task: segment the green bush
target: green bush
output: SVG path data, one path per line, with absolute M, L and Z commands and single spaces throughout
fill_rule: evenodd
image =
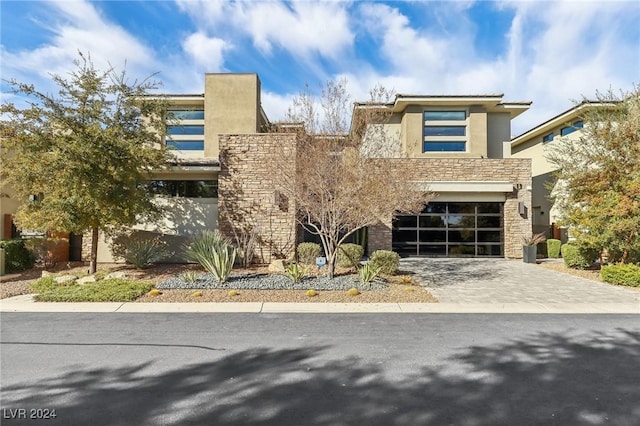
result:
M 372 253 L 370 258 L 369 263 L 374 269 L 380 269 L 380 273 L 386 275 L 391 275 L 396 273 L 399 267 L 399 262 L 400 258 L 398 254 L 392 251 L 384 250 L 377 250 Z
M 322 256 L 322 249 L 320 245 L 316 243 L 310 242 L 303 242 L 298 245 L 297 250 L 298 261 L 303 264 L 312 265 L 316 265 L 316 258 Z
M 31 286 L 32 290 L 38 293 L 34 300 L 46 302 L 124 302 L 133 301 L 145 294 L 153 288 L 153 284 L 149 282 L 139 281 L 135 281 L 124 279 L 109 279 L 83 285 L 73 284 L 59 284 L 55 283 L 52 277 L 47 277 L 34 282 Z
M 230 274 L 234 264 L 237 252 L 234 246 L 217 231 L 206 231 L 194 238 L 186 250 L 186 255 L 189 260 L 199 263 L 206 271 L 213 275 L 216 280 L 220 283 L 226 282 Z
M 9 273 L 19 272 L 33 268 L 35 261 L 35 257 L 31 251 L 26 248 L 25 240 L 17 239 L 15 240 L 8 240 L 0 241 L 0 248 L 5 249 L 5 264 L 6 272 Z
M 350 267 L 354 266 L 357 267 L 364 253 L 363 247 L 358 244 L 347 243 L 345 244 L 341 244 L 338 248 L 337 266 L 341 267 Z
M 560 257 L 561 243 L 561 241 L 557 239 L 548 239 L 547 242 L 547 254 L 549 258 L 553 258 L 555 259 Z
M 640 287 L 640 266 L 633 264 L 617 264 L 613 265 L 606 265 L 601 268 L 601 276 L 603 281 L 611 284 L 635 287 Z
M 572 244 L 563 244 L 561 247 L 561 251 L 564 262 L 567 267 L 577 269 L 586 269 L 590 267 L 594 259 L 590 259 L 590 256 L 585 251 L 580 249 L 581 248 L 577 246 Z
M 138 268 L 143 269 L 171 255 L 170 251 L 168 250 L 167 245 L 158 238 L 152 239 L 132 239 L 124 243 L 124 251 L 122 256 L 127 263 L 132 264 Z

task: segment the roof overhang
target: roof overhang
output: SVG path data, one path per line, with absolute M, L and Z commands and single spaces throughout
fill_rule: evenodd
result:
M 453 192 L 470 193 L 509 193 L 514 191 L 514 187 L 513 183 L 505 181 L 414 181 L 413 184 L 417 186 L 418 190 L 435 192 L 438 193 L 449 193 Z

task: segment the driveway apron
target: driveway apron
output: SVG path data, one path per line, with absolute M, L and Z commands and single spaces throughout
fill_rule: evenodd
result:
M 400 269 L 405 272 L 410 273 L 442 303 L 539 303 L 543 304 L 566 303 L 582 304 L 587 303 L 637 303 L 640 310 L 640 291 L 606 284 L 547 269 L 538 265 L 524 263 L 520 260 L 465 258 L 407 258 L 401 260 Z

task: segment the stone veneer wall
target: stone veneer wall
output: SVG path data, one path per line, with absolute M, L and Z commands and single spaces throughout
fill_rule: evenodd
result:
M 410 175 L 410 179 L 416 181 L 457 181 L 510 182 L 516 187 L 520 184 L 522 189 L 507 193 L 504 208 L 504 255 L 508 258 L 522 258 L 522 236 L 531 234 L 531 193 L 527 188 L 531 186 L 531 159 L 504 159 L 433 158 L 435 159 L 388 159 L 394 167 L 400 167 Z M 369 252 L 379 249 L 391 250 L 392 244 L 392 237 L 391 220 L 369 228 Z M 529 213 L 524 218 L 519 214 L 518 203 L 524 201 Z
M 218 226 L 221 233 L 233 241 L 235 237 L 248 232 L 256 226 L 259 231 L 258 246 L 255 253 L 254 261 L 267 263 L 276 258 L 289 257 L 294 254 L 297 230 L 294 203 L 278 194 L 273 158 L 286 158 L 291 170 L 295 170 L 296 134 L 270 133 L 268 134 L 219 135 L 221 168 L 218 184 L 218 207 L 219 211 Z

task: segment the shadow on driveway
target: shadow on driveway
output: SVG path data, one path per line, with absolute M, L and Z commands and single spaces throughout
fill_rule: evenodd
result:
M 57 418 L 41 424 L 88 425 L 144 425 L 157 424 L 242 425 L 527 425 L 535 424 L 584 425 L 602 424 L 636 425 L 640 414 L 640 332 L 619 328 L 615 335 L 591 334 L 568 338 L 558 334 L 539 333 L 529 338 L 493 346 L 469 348 L 454 356 L 450 361 L 463 367 L 448 373 L 439 365 L 417 367 L 411 378 L 389 379 L 381 366 L 364 363 L 358 358 L 318 360 L 328 347 L 316 347 L 275 351 L 265 348 L 243 351 L 203 363 L 183 366 L 177 358 L 175 369 L 156 374 L 153 364 L 141 364 L 115 369 L 97 367 L 63 372 L 42 380 L 2 387 L 3 407 L 57 408 Z M 3 419 L 3 424 L 16 424 L 20 422 Z M 28 420 L 23 424 L 38 424 Z

